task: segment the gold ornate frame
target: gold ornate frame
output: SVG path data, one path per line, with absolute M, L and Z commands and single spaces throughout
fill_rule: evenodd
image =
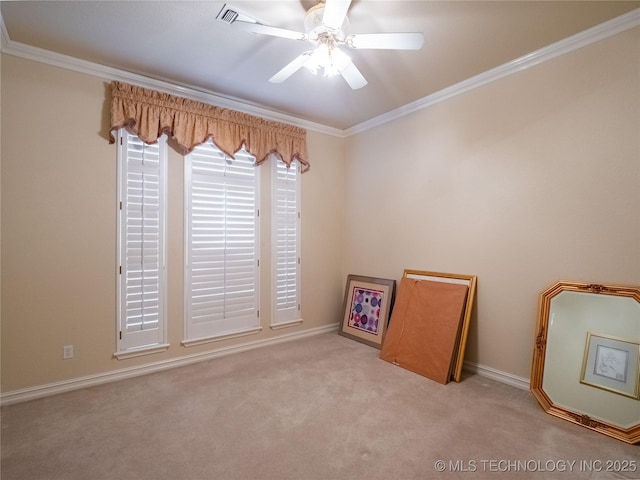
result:
M 640 305 L 640 287 L 635 287 L 581 283 L 558 282 L 540 294 L 539 301 L 535 343 L 532 364 L 530 390 L 541 406 L 547 413 L 631 444 L 640 443 L 640 421 L 627 427 L 621 427 L 602 418 L 598 418 L 572 406 L 555 404 L 545 389 L 544 382 L 545 369 L 566 368 L 565 366 L 551 365 L 545 365 L 549 337 L 550 321 L 553 299 L 564 292 L 577 292 L 589 295 L 610 296 L 634 299 Z M 603 392 L 599 395 L 611 395 L 615 397 L 626 398 L 615 393 L 606 391 L 581 384 L 580 378 L 575 378 L 575 384 L 571 382 L 573 388 L 593 388 L 593 390 Z M 640 335 L 640 316 L 629 319 L 630 325 L 637 321 L 637 331 Z M 583 357 L 568 360 L 579 365 L 581 371 L 583 367 Z M 601 328 L 602 333 L 607 333 L 607 321 L 603 319 Z M 632 398 L 627 398 L 628 402 L 638 402 L 638 411 L 640 411 L 640 400 Z M 584 345 L 584 338 L 576 338 L 576 342 L 580 341 Z M 630 338 L 630 342 L 638 342 L 639 338 Z M 548 374 L 553 371 L 547 370 Z M 638 371 L 633 374 L 638 375 Z

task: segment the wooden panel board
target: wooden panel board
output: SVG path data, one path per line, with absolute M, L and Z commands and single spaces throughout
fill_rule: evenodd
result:
M 443 384 L 450 380 L 459 341 L 460 332 L 465 311 L 468 289 L 467 285 L 462 284 L 409 278 L 405 276 L 401 279 L 391 320 L 382 348 L 380 358 L 395 364 Z

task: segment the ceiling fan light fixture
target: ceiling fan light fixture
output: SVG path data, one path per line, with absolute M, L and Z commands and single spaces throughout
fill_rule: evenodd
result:
M 304 65 L 310 72 L 314 74 L 314 75 L 318 73 L 319 69 L 323 68 L 327 61 L 328 57 L 328 53 L 326 45 L 319 45 L 316 49 L 309 52 L 308 59 Z
M 336 48 L 332 50 L 330 67 L 331 71 L 335 71 L 334 75 L 339 74 L 347 65 L 351 63 L 351 59 L 350 56 L 343 52 L 341 49 Z M 327 67 L 325 67 L 325 76 L 327 76 Z
M 323 77 L 329 77 L 337 75 L 351 62 L 350 57 L 345 53 L 339 49 L 330 47 L 327 43 L 321 43 L 316 49 L 311 52 L 307 61 L 304 66 L 314 74 L 318 74 L 321 69 L 323 70 Z
M 367 85 L 366 79 L 342 48 L 359 49 L 419 50 L 424 42 L 424 35 L 420 32 L 345 34 L 344 29 L 348 22 L 347 16 L 352 0 L 318 0 L 318 4 L 308 10 L 304 20 L 305 33 L 261 24 L 255 20 L 240 18 L 237 9 L 224 8 L 219 15 L 222 21 L 232 24 L 235 28 L 255 34 L 260 34 L 312 43 L 314 49 L 305 51 L 282 68 L 268 80 L 272 83 L 282 83 L 303 67 L 317 75 L 322 70 L 325 77 L 340 75 L 354 91 Z

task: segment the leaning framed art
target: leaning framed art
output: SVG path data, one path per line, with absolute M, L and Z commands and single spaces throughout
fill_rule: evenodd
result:
M 588 332 L 582 368 L 581 383 L 589 385 L 640 400 L 640 343 L 610 336 Z
M 380 358 L 446 385 L 451 380 L 460 382 L 468 332 L 474 302 L 477 279 L 476 275 L 468 275 L 405 269 L 398 286 L 397 297 L 388 331 L 381 350 Z
M 343 318 L 338 334 L 380 349 L 386 330 L 395 294 L 395 280 L 353 275 L 348 275 L 346 285 L 343 307 Z
M 640 399 L 637 394 L 640 381 L 640 285 L 619 285 L 584 282 L 556 282 L 539 295 L 538 318 L 533 345 L 533 355 L 530 390 L 542 408 L 549 414 L 630 444 L 640 444 Z

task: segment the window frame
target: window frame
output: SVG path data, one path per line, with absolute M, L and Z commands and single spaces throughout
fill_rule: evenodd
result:
M 159 352 L 169 348 L 167 341 L 166 289 L 167 285 L 166 254 L 167 187 L 167 140 L 165 134 L 159 138 L 157 144 L 151 145 L 146 144 L 136 136 L 122 128 L 117 131 L 117 179 L 118 185 L 117 202 L 117 294 L 116 351 L 113 356 L 120 359 Z M 155 341 L 146 341 L 143 339 L 153 336 L 149 333 L 155 329 L 149 329 L 145 335 L 128 332 L 126 308 L 127 296 L 126 289 L 127 285 L 126 280 L 129 269 L 126 251 L 127 239 L 123 236 L 127 233 L 128 208 L 126 191 L 128 187 L 128 175 L 132 168 L 130 164 L 130 142 L 142 144 L 142 154 L 144 158 L 146 148 L 157 149 L 158 161 L 158 209 L 158 260 L 157 264 L 158 276 L 158 305 L 157 309 L 158 319 Z
M 236 159 L 231 159 L 225 154 L 209 139 L 205 144 L 196 147 L 193 152 L 184 156 L 184 283 L 183 287 L 184 299 L 183 340 L 182 345 L 187 347 L 220 340 L 257 333 L 262 329 L 260 322 L 260 303 L 261 299 L 260 288 L 260 219 L 259 215 L 260 207 L 260 186 L 261 180 L 259 168 L 255 164 L 255 158 L 242 149 L 235 154 Z M 222 156 L 232 169 L 235 162 L 251 159 L 254 164 L 250 167 L 253 171 L 254 213 L 254 265 L 253 272 L 255 303 L 252 318 L 255 319 L 251 325 L 245 325 L 238 328 L 230 328 L 218 332 L 208 333 L 197 332 L 198 328 L 194 324 L 192 320 L 191 300 L 192 286 L 190 281 L 192 265 L 191 244 L 193 204 L 192 199 L 193 177 L 193 155 L 197 153 L 204 148 L 213 148 Z M 248 322 L 250 317 L 242 317 Z M 205 330 L 204 326 L 199 330 Z
M 301 287 L 301 165 L 295 160 L 289 167 L 274 155 L 271 161 L 271 247 L 271 291 L 272 311 L 270 327 L 276 329 L 302 324 Z M 281 255 L 279 240 L 279 227 L 281 228 L 283 222 L 295 223 L 295 291 L 294 300 L 288 302 L 286 308 L 280 308 L 278 300 L 281 293 L 279 289 L 278 276 L 282 263 L 278 260 Z M 283 189 L 294 192 L 295 211 L 294 215 L 286 214 L 284 218 L 279 197 Z M 295 172 L 295 185 L 293 189 L 285 188 L 281 172 L 287 172 L 286 178 L 290 178 L 291 171 Z M 290 244 L 284 248 L 291 248 Z

